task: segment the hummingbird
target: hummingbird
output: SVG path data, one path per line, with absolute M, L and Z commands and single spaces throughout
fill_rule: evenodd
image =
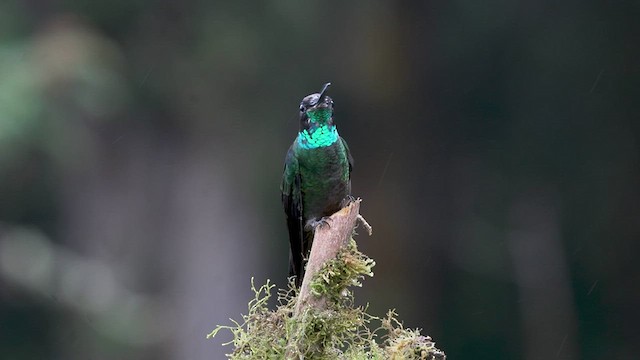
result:
M 283 175 L 281 185 L 282 201 L 286 217 L 290 243 L 289 277 L 295 277 L 295 285 L 300 288 L 304 275 L 305 263 L 310 251 L 316 227 L 326 221 L 322 220 L 338 211 L 351 200 L 351 173 L 353 165 L 353 159 L 346 142 L 339 136 L 334 120 L 334 102 L 326 93 L 330 83 L 326 83 L 320 92 L 309 95 L 302 99 L 299 109 L 299 131 L 286 155 Z

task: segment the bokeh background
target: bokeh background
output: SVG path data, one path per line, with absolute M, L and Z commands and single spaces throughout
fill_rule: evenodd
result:
M 640 253 L 640 26 L 638 1 L 348 1 L 177 1 L 7 0 L 0 2 L 0 351 L 2 359 L 220 359 L 231 350 L 220 345 L 228 336 L 206 341 L 207 332 L 246 311 L 252 275 L 259 285 L 268 279 L 283 287 L 288 266 L 288 244 L 279 191 L 284 154 L 296 134 L 298 101 L 331 80 L 337 122 L 354 155 L 353 194 L 364 198 L 362 212 L 375 229 L 372 237 L 359 236 L 360 248 L 376 260 L 375 276 L 356 295 L 379 316 L 394 307 L 407 326 L 423 328 L 452 359 L 632 359 L 640 354 L 638 338 L 640 279 L 636 258 Z

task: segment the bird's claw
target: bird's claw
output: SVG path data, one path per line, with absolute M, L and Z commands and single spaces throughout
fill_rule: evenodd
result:
M 342 200 L 341 207 L 345 207 L 356 201 L 356 198 L 351 195 L 348 195 Z
M 329 227 L 330 228 L 331 226 L 329 220 L 331 219 L 328 217 L 322 217 L 324 218 L 316 219 L 312 219 L 308 221 L 305 227 L 309 230 L 314 230 L 314 231 L 320 226 L 325 225 Z

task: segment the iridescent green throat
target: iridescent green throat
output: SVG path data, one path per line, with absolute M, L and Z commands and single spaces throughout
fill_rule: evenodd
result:
M 330 109 L 317 109 L 314 111 L 310 111 L 307 113 L 309 117 L 310 127 L 299 132 L 298 137 L 298 145 L 305 149 L 311 149 L 329 146 L 339 139 L 338 133 L 335 125 L 329 125 L 328 122 L 332 115 Z
M 335 126 L 330 126 L 325 124 L 314 129 L 308 130 L 303 130 L 299 132 L 297 140 L 299 146 L 305 149 L 311 149 L 329 146 L 336 142 L 338 138 L 337 130 Z

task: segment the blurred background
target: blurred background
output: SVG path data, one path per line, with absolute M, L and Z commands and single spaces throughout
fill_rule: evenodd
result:
M 407 326 L 423 328 L 452 359 L 630 359 L 640 353 L 636 327 L 640 319 L 640 277 L 635 258 L 640 252 L 640 49 L 639 2 L 629 1 L 399 1 L 395 2 L 287 1 L 76 1 L 7 0 L 0 3 L 0 351 L 2 359 L 220 359 L 231 349 L 220 345 L 229 335 L 206 341 L 209 331 L 246 311 L 252 275 L 258 285 L 269 279 L 284 287 L 288 265 L 288 239 L 278 191 L 285 152 L 296 134 L 299 100 L 331 80 L 338 127 L 354 154 L 353 193 L 364 199 L 362 213 L 374 227 L 373 237 L 359 236 L 360 249 L 376 260 L 375 274 L 356 295 L 378 316 L 395 307 Z

